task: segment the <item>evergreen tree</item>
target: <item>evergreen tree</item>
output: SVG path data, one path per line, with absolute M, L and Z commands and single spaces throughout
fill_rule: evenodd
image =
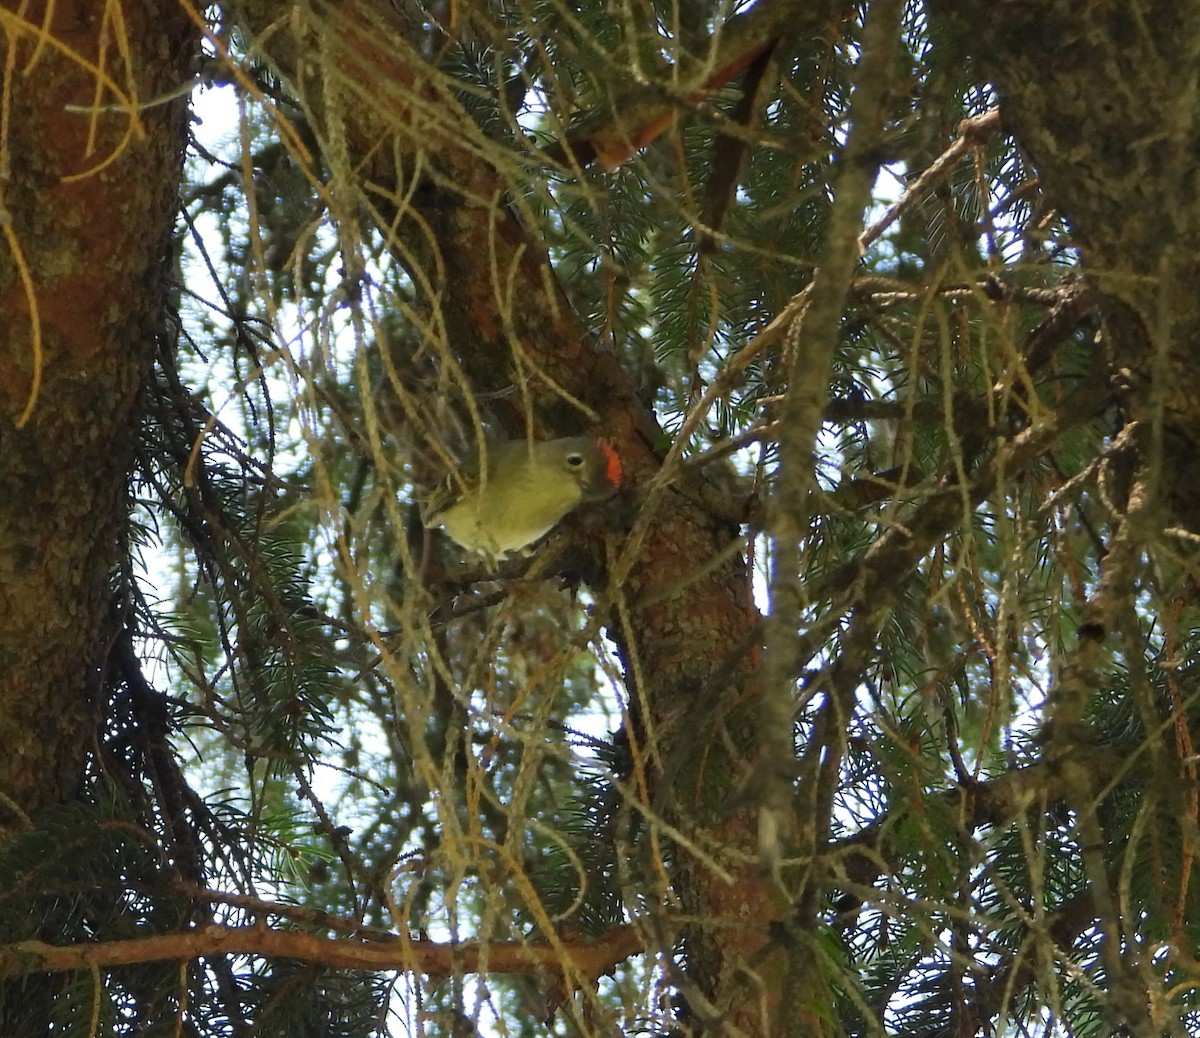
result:
M 840 1035 L 1191 1034 L 1197 1029 L 1200 797 L 1191 716 L 1198 716 L 1200 465 L 1200 203 L 1196 186 L 1200 8 L 1167 0 L 917 0 L 595 3 L 361 0 L 192 4 L 189 0 L 0 0 L 0 604 L 0 1036 L 81 1035 Z M 465 552 L 425 523 L 431 493 L 467 489 L 490 442 L 602 437 L 621 455 L 620 493 L 576 508 L 531 550 L 499 560 Z

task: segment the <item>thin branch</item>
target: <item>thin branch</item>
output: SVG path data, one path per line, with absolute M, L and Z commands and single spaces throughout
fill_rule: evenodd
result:
M 796 618 L 804 615 L 809 598 L 795 575 L 804 571 L 801 545 L 809 533 L 816 480 L 813 461 L 828 397 L 839 327 L 861 252 L 861 215 L 869 204 L 880 163 L 880 144 L 887 118 L 886 103 L 892 85 L 903 6 L 898 0 L 880 0 L 870 5 L 863 36 L 862 56 L 850 105 L 848 136 L 839 161 L 834 204 L 828 218 L 823 253 L 810 285 L 810 303 L 787 332 L 783 351 L 788 360 L 790 388 L 780 415 L 782 432 L 779 438 L 780 472 L 768 509 L 766 530 L 776 541 L 771 589 L 772 609 L 765 622 L 767 650 L 761 689 L 764 722 L 760 812 L 760 856 L 776 876 L 783 844 L 787 842 L 793 779 L 785 765 L 794 758 L 793 737 Z M 809 851 L 823 839 L 827 818 L 819 818 L 803 830 Z M 808 794 L 821 799 L 819 775 L 811 773 L 800 778 Z
M 899 200 L 891 206 L 883 216 L 863 232 L 859 238 L 859 247 L 864 252 L 898 218 L 926 197 L 932 188 L 949 174 L 957 163 L 970 149 L 980 146 L 1000 125 L 1000 109 L 994 108 L 980 115 L 963 120 L 959 125 L 960 136 L 909 186 Z

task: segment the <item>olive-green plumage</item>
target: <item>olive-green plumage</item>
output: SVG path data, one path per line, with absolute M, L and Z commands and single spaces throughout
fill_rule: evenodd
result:
M 442 526 L 450 537 L 462 547 L 496 558 L 520 549 L 541 538 L 578 504 L 606 499 L 619 487 L 621 476 L 620 458 L 608 442 L 581 436 L 544 441 L 513 440 L 488 448 L 486 479 L 471 478 L 463 495 L 458 484 L 449 485 L 428 504 L 425 526 Z

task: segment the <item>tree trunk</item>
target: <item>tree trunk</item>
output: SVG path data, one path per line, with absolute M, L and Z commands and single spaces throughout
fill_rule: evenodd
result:
M 614 353 L 598 345 L 571 309 L 542 243 L 504 200 L 518 189 L 487 161 L 487 141 L 446 90 L 438 92 L 398 30 L 389 37 L 386 11 L 372 2 L 330 5 L 308 23 L 296 17 L 280 32 L 273 3 L 249 5 L 251 25 L 310 106 L 325 119 L 321 134 L 346 134 L 351 161 L 397 243 L 394 253 L 424 289 L 432 328 L 445 323 L 447 344 L 478 392 L 525 387 L 495 404 L 513 433 L 523 434 L 528 400 L 540 435 L 581 433 L 587 422 L 568 396 L 595 410 L 598 430 L 616 442 L 631 486 L 645 491 L 660 470 L 659 427 Z M 655 844 L 674 861 L 672 888 L 657 893 L 684 909 L 688 975 L 681 984 L 694 1020 L 723 1021 L 747 1035 L 772 1034 L 797 1020 L 795 1008 L 781 1013 L 785 953 L 780 945 L 771 950 L 772 926 L 787 910 L 759 863 L 757 810 L 747 799 L 731 807 L 761 754 L 763 724 L 757 696 L 761 638 L 745 557 L 727 550 L 738 525 L 709 514 L 690 497 L 670 489 L 660 497 L 635 554 L 615 573 L 604 574 L 602 545 L 594 544 L 590 573 L 597 591 L 613 588 L 609 630 L 623 658 L 634 724 L 635 775 L 628 781 L 685 842 L 662 835 Z M 421 180 L 414 191 L 406 187 L 420 154 Z M 336 68 L 336 89 L 321 79 Z M 318 52 L 323 62 L 300 60 Z
M 97 739 L 96 708 L 109 646 L 123 617 L 114 614 L 112 589 L 128 511 L 127 489 L 136 445 L 138 391 L 155 351 L 170 333 L 167 272 L 187 125 L 187 86 L 197 34 L 178 3 L 122 0 L 120 21 L 92 0 L 59 0 L 52 4 L 7 2 L 0 6 L 6 62 L 4 135 L 0 145 L 3 220 L 0 255 L 0 461 L 0 669 L 0 826 L 22 825 L 22 818 L 72 796 L 81 779 L 86 755 Z
M 1200 190 L 1197 180 L 1197 62 L 1200 57 L 1200 8 L 1167 0 L 1133 6 L 1120 0 L 1020 0 L 999 4 L 985 0 L 930 0 L 931 13 L 949 23 L 963 48 L 1000 91 L 1003 122 L 1031 157 L 1049 195 L 1059 205 L 1080 242 L 1084 269 L 1103 301 L 1108 361 L 1126 413 L 1140 422 L 1159 482 L 1156 488 L 1176 523 L 1196 532 L 1200 524 L 1200 348 L 1200 302 L 1194 289 L 1200 277 Z

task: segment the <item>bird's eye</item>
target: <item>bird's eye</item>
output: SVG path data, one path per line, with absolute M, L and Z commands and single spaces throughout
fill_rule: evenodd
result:
M 566 460 L 569 467 L 578 468 L 584 464 L 584 456 L 580 453 L 577 452 L 567 455 Z

